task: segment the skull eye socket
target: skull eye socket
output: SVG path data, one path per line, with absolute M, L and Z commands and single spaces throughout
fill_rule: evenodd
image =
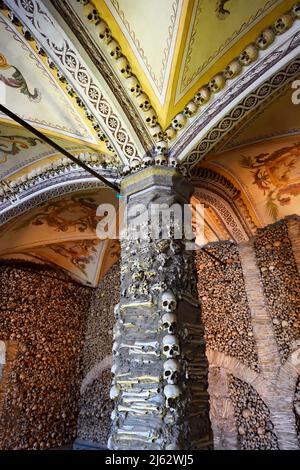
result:
M 164 328 L 168 328 L 169 325 L 166 321 L 163 325 Z
M 164 346 L 163 350 L 164 348 L 164 351 L 168 352 L 166 351 L 169 351 L 169 346 L 165 345 L 167 346 Z
M 164 307 L 168 306 L 168 301 L 163 301 L 163 305 Z
M 171 371 L 167 370 L 166 372 L 165 370 L 165 376 L 167 377 L 171 375 Z

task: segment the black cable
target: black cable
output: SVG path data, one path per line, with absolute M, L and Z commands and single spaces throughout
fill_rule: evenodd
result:
M 45 135 L 33 127 L 28 123 L 1 104 L 0 105 L 0 111 L 1 111 L 23 127 L 52 147 L 58 151 L 91 174 L 95 177 L 118 193 L 121 191 L 118 186 L 112 183 L 102 176 L 95 171 L 87 165 L 72 155 L 49 138 Z

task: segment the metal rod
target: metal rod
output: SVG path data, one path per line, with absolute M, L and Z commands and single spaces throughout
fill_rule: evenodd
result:
M 108 186 L 118 193 L 121 191 L 118 186 L 112 183 L 91 168 L 87 165 L 72 155 L 51 139 L 33 127 L 28 123 L 1 104 L 0 105 L 0 111 L 1 111 L 23 127 L 52 147 L 54 148 L 68 158 L 105 184 L 107 186 Z

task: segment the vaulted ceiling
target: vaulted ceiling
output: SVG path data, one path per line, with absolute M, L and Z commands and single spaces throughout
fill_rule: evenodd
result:
M 230 239 L 238 242 L 249 238 L 258 228 L 288 214 L 299 212 L 299 106 L 292 104 L 292 82 L 300 77 L 300 6 L 295 1 L 284 0 L 130 0 L 0 0 L 0 102 L 114 183 L 127 171 L 136 171 L 147 153 L 155 154 L 159 144 L 168 147 L 169 155 L 190 172 L 196 189 L 194 201 L 205 204 L 205 240 Z M 89 197 L 92 206 L 111 199 L 117 207 L 119 199 L 88 173 L 70 162 L 55 150 L 0 113 L 0 257 L 18 257 L 57 264 L 88 285 L 95 285 L 113 260 L 117 260 L 118 244 L 97 239 L 94 224 L 90 232 L 78 228 Z M 49 213 L 62 214 L 63 205 L 77 208 L 71 223 L 68 211 L 62 215 L 68 222 L 66 231 L 60 230 L 61 217 L 50 217 L 54 225 L 50 230 L 47 223 Z M 32 223 L 37 214 L 44 214 L 43 223 Z M 49 229 L 49 237 L 45 237 L 45 228 Z

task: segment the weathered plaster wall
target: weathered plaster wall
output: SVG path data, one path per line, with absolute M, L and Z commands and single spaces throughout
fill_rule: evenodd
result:
M 255 238 L 238 246 L 229 242 L 222 242 L 209 245 L 205 248 L 225 264 L 213 260 L 202 250 L 197 254 L 198 276 L 198 290 L 202 305 L 209 366 L 209 382 L 210 406 L 215 448 L 220 449 L 240 448 L 245 449 L 298 449 L 299 421 L 298 392 L 295 385 L 300 372 L 300 305 L 299 301 L 300 283 L 299 271 L 300 261 L 300 218 L 295 216 L 287 218 L 277 223 L 260 230 Z
M 6 343 L 6 362 L 3 367 L 0 391 L 0 449 L 42 449 L 58 447 L 72 442 L 76 435 L 79 393 L 81 378 L 81 351 L 83 346 L 85 319 L 89 305 L 90 289 L 82 287 L 57 271 L 44 267 L 14 265 L 0 265 L 0 339 Z

